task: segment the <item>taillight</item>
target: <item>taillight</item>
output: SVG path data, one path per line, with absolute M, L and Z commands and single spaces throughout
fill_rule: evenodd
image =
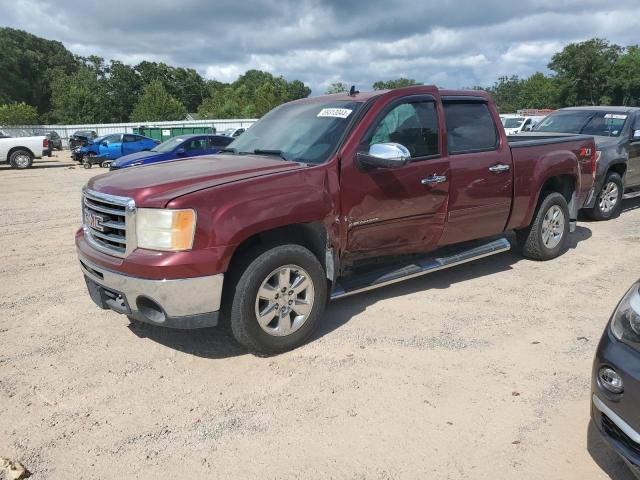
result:
M 49 145 L 49 142 L 47 138 L 44 138 L 43 141 L 43 149 L 47 149 Z

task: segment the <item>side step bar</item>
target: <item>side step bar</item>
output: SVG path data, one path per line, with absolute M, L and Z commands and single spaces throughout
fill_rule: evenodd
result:
M 636 191 L 635 191 L 624 194 L 622 198 L 625 199 L 630 199 L 640 197 L 640 190 Z
M 360 277 L 341 279 L 335 285 L 330 295 L 330 300 L 338 299 L 402 281 L 452 267 L 478 259 L 510 250 L 511 246 L 507 238 L 499 238 L 483 245 L 446 257 L 429 257 L 391 271 L 374 271 Z

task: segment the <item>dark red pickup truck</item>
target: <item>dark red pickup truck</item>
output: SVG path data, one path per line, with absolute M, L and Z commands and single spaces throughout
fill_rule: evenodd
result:
M 578 214 L 592 190 L 596 153 L 592 136 L 506 138 L 491 98 L 479 91 L 449 91 L 423 85 L 388 91 L 331 95 L 298 100 L 274 109 L 230 145 L 223 154 L 128 169 L 94 177 L 83 190 L 83 225 L 76 235 L 77 252 L 91 297 L 100 306 L 126 315 L 132 320 L 178 328 L 209 327 L 224 319 L 239 342 L 254 352 L 271 353 L 293 348 L 307 340 L 319 322 L 327 301 L 508 250 L 511 244 L 500 234 L 514 229 L 525 257 L 548 260 L 562 253 Z

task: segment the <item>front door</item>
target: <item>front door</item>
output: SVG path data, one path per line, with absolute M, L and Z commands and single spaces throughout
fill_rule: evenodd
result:
M 347 224 L 347 254 L 358 256 L 389 255 L 400 253 L 428 251 L 434 249 L 442 233 L 445 220 L 449 187 L 449 174 L 448 159 L 441 157 L 441 147 L 438 109 L 434 97 L 423 95 L 402 98 L 391 102 L 378 116 L 364 135 L 358 150 L 366 153 L 372 144 L 387 143 L 400 143 L 411 152 L 411 162 L 404 166 L 394 169 L 379 168 L 369 169 L 353 164 L 348 164 L 342 171 L 341 185 L 344 219 Z
M 509 216 L 513 192 L 513 179 L 511 151 L 507 143 L 502 141 L 495 123 L 498 114 L 493 115 L 486 100 L 482 98 L 456 97 L 450 100 L 444 97 L 443 102 L 446 124 L 448 150 L 451 173 L 451 189 L 447 223 L 441 244 L 450 244 L 499 234 L 504 230 Z

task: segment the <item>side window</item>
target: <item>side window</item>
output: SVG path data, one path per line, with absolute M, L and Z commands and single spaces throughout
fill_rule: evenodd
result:
M 109 145 L 122 142 L 121 141 L 121 136 L 119 135 L 113 135 L 105 138 L 105 142 Z
M 138 139 L 135 135 L 131 135 L 125 134 L 123 140 L 124 143 L 129 143 L 138 141 Z
M 487 104 L 482 102 L 444 102 L 444 109 L 447 128 L 447 135 L 449 154 L 495 150 L 498 143 L 498 135 Z
M 422 101 L 424 102 L 406 103 L 400 104 L 387 113 L 378 125 L 368 145 L 379 143 L 398 143 L 404 145 L 410 152 L 412 158 L 417 158 L 435 155 L 439 153 L 437 116 L 434 102 L 430 101 Z
M 203 139 L 193 139 L 189 141 L 188 141 L 185 146 L 185 150 L 187 151 L 204 150 L 205 148 L 205 140 Z

